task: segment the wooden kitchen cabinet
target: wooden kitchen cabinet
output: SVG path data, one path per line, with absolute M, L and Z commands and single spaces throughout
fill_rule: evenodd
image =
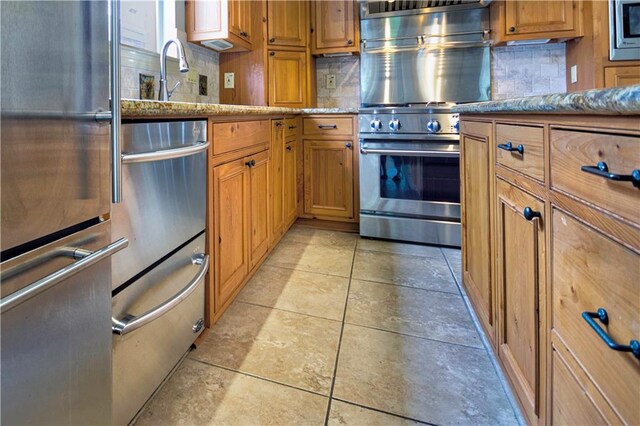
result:
M 253 2 L 241 0 L 186 0 L 185 7 L 185 20 L 187 40 L 213 49 L 208 43 L 212 41 L 221 40 L 231 43 L 233 47 L 221 51 L 228 52 L 248 51 L 252 49 L 252 26 Z
M 279 240 L 283 233 L 285 220 L 284 209 L 284 171 L 283 169 L 284 163 L 285 128 L 283 119 L 272 120 L 272 135 L 270 153 L 271 161 L 270 168 L 271 172 L 270 176 L 271 184 L 270 195 L 271 227 L 271 239 L 273 245 Z
M 283 166 L 283 200 L 284 210 L 283 208 L 285 229 L 289 228 L 297 218 L 298 208 L 297 191 L 298 185 L 297 178 L 298 136 L 295 134 L 290 136 L 286 137 L 285 142 Z
M 509 379 L 524 411 L 525 416 L 530 424 L 538 423 L 543 399 L 541 392 L 541 363 L 544 359 L 543 342 L 540 337 L 544 332 L 539 312 L 540 299 L 544 302 L 545 276 L 545 235 L 544 203 L 515 186 L 498 178 L 496 188 L 497 197 L 495 249 L 497 302 L 498 310 L 498 355 L 504 366 Z
M 347 138 L 342 140 L 304 140 L 304 212 L 309 215 L 318 216 L 344 218 L 354 218 L 353 181 L 354 177 L 353 162 L 353 142 Z
M 267 3 L 267 42 L 269 47 L 290 47 L 307 48 L 307 37 L 309 30 L 309 14 L 308 10 L 309 4 L 307 0 L 269 0 Z
M 491 3 L 490 9 L 491 23 L 491 32 L 494 44 L 500 44 L 512 41 L 547 39 L 565 40 L 583 36 L 582 26 L 583 22 L 582 5 L 582 0 L 555 0 L 547 1 L 525 0 L 498 0 Z
M 213 206 L 214 224 L 213 246 L 215 284 L 215 309 L 219 310 L 229 299 L 242 282 L 248 272 L 249 264 L 248 235 L 249 226 L 250 176 L 244 158 L 211 168 L 213 189 Z
M 610 88 L 623 87 L 633 85 L 640 84 L 640 64 L 635 66 L 622 66 L 608 67 L 604 68 L 605 88 Z
M 307 52 L 276 51 L 272 49 L 269 53 L 268 67 L 269 65 L 269 106 L 280 107 L 293 107 L 302 108 L 308 104 L 307 81 Z
M 342 53 L 350 53 L 355 54 L 359 53 L 359 22 L 357 10 L 357 5 L 353 0 L 333 1 L 319 1 L 315 0 L 312 5 L 312 35 L 311 48 L 312 54 L 316 55 Z
M 258 265 L 269 249 L 270 240 L 269 217 L 269 157 L 269 152 L 261 152 L 261 153 L 245 158 L 245 163 L 249 168 L 249 207 L 250 211 L 249 216 L 249 245 L 250 253 L 249 257 L 251 270 Z
M 481 322 L 491 339 L 495 339 L 494 321 L 495 309 L 495 287 L 492 280 L 491 255 L 492 231 L 492 168 L 491 164 L 493 140 L 491 124 L 466 121 L 461 123 L 462 133 L 460 141 L 461 158 L 460 163 L 462 188 L 461 193 L 462 265 L 463 281 L 469 297 Z
M 639 190 L 632 182 L 612 180 L 584 166 L 594 166 L 600 161 L 606 163 L 611 173 L 629 175 L 637 168 L 640 155 L 640 131 L 635 117 L 504 114 L 461 115 L 462 237 L 463 283 L 486 334 L 496 337 L 492 344 L 528 424 L 640 424 L 640 349 L 633 353 L 631 342 L 640 340 L 640 210 Z M 478 298 L 479 276 L 489 280 L 484 289 L 495 289 L 495 315 L 493 323 L 487 324 L 486 306 L 492 298 Z M 507 141 L 525 146 L 524 153 L 503 153 L 498 144 Z M 613 350 L 604 339 L 605 334 L 618 344 L 627 346 L 627 351 Z M 474 273 L 469 265 L 486 264 L 486 255 L 490 259 L 488 271 L 480 268 Z M 489 213 L 489 225 L 478 219 L 477 211 Z M 488 195 L 493 211 L 481 203 Z M 481 148 L 483 140 L 488 140 L 489 152 Z M 487 178 L 489 190 L 483 192 Z M 495 145 L 490 142 L 493 134 L 496 138 Z

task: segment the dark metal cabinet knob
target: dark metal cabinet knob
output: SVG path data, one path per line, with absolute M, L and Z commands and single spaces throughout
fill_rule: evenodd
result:
M 535 218 L 542 218 L 542 216 L 540 212 L 532 210 L 530 207 L 525 207 L 523 211 L 523 215 L 526 220 L 530 221 L 534 219 Z
M 347 39 L 347 44 L 350 45 L 354 44 L 353 43 L 353 40 L 349 39 L 348 41 Z
M 248 37 L 248 33 L 246 31 L 242 31 L 241 33 L 240 31 L 240 35 L 244 37 Z
M 251 160 L 246 162 L 245 165 L 248 167 L 254 167 L 256 163 L 254 159 Z
M 509 30 L 509 32 L 515 32 L 516 30 L 516 28 L 514 27 L 510 27 Z
M 289 144 L 286 148 L 287 151 L 291 151 L 292 149 L 292 148 Z
M 352 148 L 352 144 L 350 143 L 346 143 L 345 146 L 347 149 L 351 149 Z
M 271 43 L 273 43 L 277 40 L 274 38 L 270 38 L 269 41 Z
M 271 56 L 275 56 L 276 53 L 274 51 L 270 51 L 272 52 L 269 52 L 270 57 Z

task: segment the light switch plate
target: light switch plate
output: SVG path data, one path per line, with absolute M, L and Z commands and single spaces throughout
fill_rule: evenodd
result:
M 336 76 L 333 74 L 328 74 L 326 77 L 326 88 L 329 89 L 335 89 L 336 87 Z
M 235 86 L 234 77 L 234 73 L 224 73 L 224 88 L 227 89 L 233 89 Z
M 577 74 L 577 65 L 574 65 L 570 67 L 570 80 L 572 84 L 577 83 L 578 79 Z
M 189 83 L 196 83 L 198 80 L 198 75 L 197 71 L 191 69 L 187 72 L 186 77 L 186 82 Z

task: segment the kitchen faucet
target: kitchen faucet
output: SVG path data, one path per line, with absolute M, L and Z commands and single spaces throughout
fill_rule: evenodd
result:
M 189 71 L 189 66 L 184 52 L 184 48 L 179 39 L 169 39 L 164 45 L 160 60 L 160 80 L 158 100 L 161 101 L 168 101 L 175 90 L 180 84 L 179 80 L 170 91 L 167 88 L 166 63 L 167 52 L 171 43 L 177 44 L 176 45 L 179 57 L 179 72 L 184 73 Z

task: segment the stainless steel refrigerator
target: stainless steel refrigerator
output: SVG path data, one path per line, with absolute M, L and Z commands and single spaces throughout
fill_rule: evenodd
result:
M 107 1 L 4 1 L 0 2 L 1 28 L 1 232 L 0 294 L 1 332 L 1 419 L 4 424 L 109 424 L 111 420 L 111 255 L 127 246 L 127 240 L 111 233 L 110 210 L 112 198 L 112 172 L 118 173 L 118 163 L 112 169 L 111 154 L 118 153 L 119 103 L 117 59 L 118 50 L 117 12 L 110 22 Z M 110 55 L 109 24 L 115 35 Z M 110 94 L 116 107 L 111 111 Z

